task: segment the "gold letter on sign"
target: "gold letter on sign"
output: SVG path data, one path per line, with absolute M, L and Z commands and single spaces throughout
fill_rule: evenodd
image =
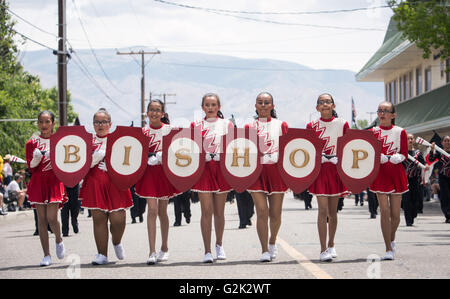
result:
M 185 155 L 181 153 L 184 152 L 189 152 L 189 150 L 185 148 L 181 148 L 175 152 L 175 155 L 177 159 L 175 164 L 180 167 L 186 167 L 190 165 L 192 161 L 192 159 L 189 155 Z M 188 161 L 184 164 L 180 163 L 179 160 L 179 159 Z
M 366 159 L 368 156 L 368 152 L 364 150 L 353 150 L 352 148 L 353 156 L 353 163 L 352 168 L 360 169 L 359 168 L 358 161 Z M 361 158 L 359 155 L 359 153 L 361 153 L 363 154 Z
M 250 167 L 249 156 L 249 148 L 245 148 L 243 156 L 239 156 L 237 152 L 238 150 L 238 148 L 233 148 L 233 161 L 231 165 L 233 167 L 237 167 L 239 166 L 237 162 L 238 158 L 243 158 L 244 160 L 243 168 L 244 167 Z
M 80 155 L 79 157 L 78 153 L 80 149 L 78 146 L 74 145 L 64 145 L 65 151 L 65 156 L 64 163 L 77 163 L 80 159 Z M 74 160 L 70 160 L 70 156 L 75 156 L 75 158 Z M 75 150 L 72 152 L 70 152 L 71 147 L 72 148 Z
M 122 165 L 128 165 L 128 166 L 130 165 L 129 160 L 131 148 L 131 146 L 126 146 L 124 147 L 125 151 L 124 160 Z
M 309 158 L 309 153 L 305 150 L 300 148 L 291 152 L 289 158 L 291 165 L 292 165 L 297 168 L 302 168 L 306 166 L 309 162 L 310 156 Z M 295 161 L 295 156 L 298 151 L 302 151 L 305 157 L 304 161 L 302 165 L 298 165 Z

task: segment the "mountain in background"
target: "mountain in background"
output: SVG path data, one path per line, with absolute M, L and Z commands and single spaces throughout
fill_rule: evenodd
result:
M 351 97 L 355 102 L 358 119 L 370 119 L 368 112 L 375 111 L 379 102 L 384 98 L 383 83 L 364 83 L 355 81 L 354 72 L 343 70 L 317 70 L 291 62 L 265 59 L 246 59 L 229 56 L 179 52 L 165 52 L 153 57 L 146 55 L 145 81 L 146 99 L 148 99 L 150 91 L 154 94 L 171 93 L 177 96 L 166 97 L 167 102 L 177 102 L 166 106 L 172 123 L 179 126 L 188 126 L 192 120 L 202 117 L 201 98 L 207 91 L 219 94 L 224 115 L 227 119 L 233 114 L 239 127 L 250 121 L 255 114 L 254 106 L 257 93 L 268 90 L 273 96 L 278 118 L 287 122 L 290 127 L 304 128 L 311 119 L 316 119 L 319 115 L 315 108 L 318 95 L 324 92 L 332 94 L 335 100 L 337 114 L 351 123 Z M 92 133 L 92 116 L 100 107 L 104 107 L 110 111 L 114 125 L 130 126 L 133 120 L 135 126 L 140 126 L 140 86 L 141 76 L 140 55 L 116 55 L 116 49 L 95 49 L 95 55 L 102 65 L 103 71 L 90 50 L 78 50 L 68 62 L 68 88 L 71 92 L 74 109 L 79 115 L 81 123 Z M 47 88 L 57 85 L 57 59 L 51 52 L 43 50 L 22 53 L 21 61 L 27 71 L 40 77 L 42 85 Z

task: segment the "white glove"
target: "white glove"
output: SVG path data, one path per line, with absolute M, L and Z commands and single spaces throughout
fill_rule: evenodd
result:
M 43 157 L 43 156 L 40 150 L 36 148 L 33 152 L 33 158 L 30 162 L 30 167 L 32 168 L 36 168 L 34 167 L 38 166 L 41 161 Z
M 153 155 L 149 157 L 148 160 L 148 165 L 153 166 L 159 164 L 158 161 L 157 157 Z
M 405 160 L 405 156 L 401 154 L 395 153 L 397 154 L 392 155 L 390 158 L 390 162 L 393 164 L 398 164 L 404 161 Z
M 99 149 L 101 150 L 95 151 L 92 155 L 92 159 L 91 168 L 98 164 L 98 163 L 104 159 L 106 153 L 105 150 Z
M 207 162 L 211 161 L 212 159 L 211 155 L 208 153 L 206 153 L 205 160 Z
M 384 164 L 389 161 L 389 159 L 386 155 L 382 154 L 381 153 L 380 163 L 383 164 Z
M 215 156 L 213 158 L 214 161 L 220 161 L 220 154 L 215 154 Z
M 263 155 L 262 160 L 262 164 L 273 164 L 277 163 L 278 159 L 278 153 L 274 153 L 272 154 L 267 154 Z
M 158 164 L 162 164 L 162 152 L 157 152 L 156 155 L 157 161 L 158 159 Z
M 322 164 L 325 163 L 329 162 L 328 158 L 324 155 L 322 155 L 321 162 Z
M 338 158 L 337 157 L 333 157 L 329 159 L 329 162 L 333 163 L 335 166 L 338 162 Z
M 44 156 L 45 158 L 50 159 L 50 152 L 48 149 L 46 152 L 45 150 Z
M 102 161 L 102 162 L 99 163 L 98 166 L 99 169 L 105 172 L 107 171 L 106 164 L 106 163 Z

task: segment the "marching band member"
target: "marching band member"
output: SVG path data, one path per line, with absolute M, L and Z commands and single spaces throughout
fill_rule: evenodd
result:
M 405 164 L 408 183 L 409 192 L 403 194 L 403 204 L 404 214 L 407 226 L 412 226 L 417 215 L 420 207 L 420 203 L 423 199 L 423 190 L 421 186 L 422 182 L 422 169 L 412 161 L 405 159 L 404 164 Z M 426 164 L 425 160 L 420 150 L 414 148 L 415 139 L 413 134 L 407 134 L 408 146 L 408 154 L 415 158 L 418 161 L 423 164 Z
M 148 207 L 147 220 L 147 224 L 150 252 L 147 264 L 152 265 L 160 261 L 167 261 L 169 256 L 168 247 L 169 219 L 167 212 L 167 208 L 169 199 L 180 194 L 171 184 L 164 173 L 162 166 L 162 148 L 163 136 L 167 135 L 171 132 L 170 122 L 166 113 L 164 103 L 158 100 L 153 100 L 148 104 L 147 111 L 147 115 L 150 121 L 149 127 L 143 127 L 143 132 L 149 139 L 149 152 L 148 165 L 142 178 L 136 184 L 135 189 L 137 195 L 147 200 Z M 157 255 L 155 250 L 156 238 L 156 218 L 159 217 L 162 240 L 161 248 Z
M 108 136 L 111 125 L 111 116 L 104 108 L 100 108 L 94 115 L 93 120 L 94 128 L 96 135 L 93 139 L 93 149 L 91 169 L 86 176 L 83 181 L 79 196 L 82 201 L 82 206 L 91 210 L 93 219 L 93 224 L 94 236 L 98 252 L 95 258 L 92 262 L 93 265 L 102 265 L 108 263 L 107 255 L 109 234 L 108 229 L 108 219 L 110 223 L 110 229 L 112 236 L 112 241 L 117 258 L 121 260 L 124 259 L 124 250 L 121 242 L 126 223 L 126 215 L 125 210 L 132 206 L 132 198 L 129 189 L 125 190 L 118 189 L 111 181 L 108 175 L 104 160 Z
M 334 100 L 330 94 L 324 93 L 318 97 L 317 102 L 316 109 L 321 115 L 320 119 L 311 122 L 307 124 L 307 129 L 312 129 L 320 139 L 327 141 L 323 147 L 321 168 L 317 178 L 309 188 L 309 192 L 317 197 L 318 207 L 318 213 L 317 224 L 321 248 L 320 261 L 332 261 L 332 259 L 337 257 L 334 242 L 337 226 L 337 209 L 339 201 L 339 197 L 342 197 L 348 193 L 347 189 L 343 184 L 338 174 L 336 165 L 338 161 L 336 156 L 337 152 L 337 139 L 345 134 L 350 125 L 343 118 L 338 118 L 337 114 L 334 110 L 336 106 Z M 329 235 L 328 246 L 326 242 L 327 236 L 327 217 L 328 219 L 328 233 Z
M 407 135 L 404 129 L 395 125 L 395 120 L 396 116 L 395 107 L 391 102 L 381 102 L 378 107 L 377 113 L 380 125 L 371 129 L 377 139 L 382 142 L 380 168 L 377 177 L 370 187 L 371 191 L 377 194 L 381 215 L 381 227 L 386 249 L 386 253 L 383 259 L 388 260 L 393 260 L 395 251 L 395 235 L 400 222 L 400 214 L 402 194 L 408 191 L 408 181 L 405 170 L 402 163 L 408 156 Z
M 434 142 L 431 144 L 430 159 L 431 160 L 438 158 L 442 164 L 439 173 L 439 185 L 440 193 L 439 200 L 440 198 L 441 209 L 443 213 L 446 218 L 446 223 L 450 223 L 450 159 L 444 155 L 436 151 L 435 150 L 435 144 Z M 442 140 L 443 150 L 450 154 L 450 136 L 446 135 Z
M 228 130 L 232 130 L 234 127 L 231 121 L 224 119 L 222 114 L 219 96 L 213 93 L 208 93 L 203 96 L 201 107 L 205 114 L 205 118 L 191 123 L 191 128 L 200 130 L 203 138 L 203 149 L 205 152 L 206 164 L 202 175 L 198 181 L 191 189 L 192 192 L 198 192 L 201 208 L 201 228 L 205 251 L 203 262 L 208 263 L 213 263 L 213 258 L 211 251 L 211 245 L 212 217 L 214 214 L 214 223 L 216 238 L 216 256 L 218 260 L 224 260 L 226 257 L 222 242 L 225 224 L 225 217 L 224 213 L 227 194 L 232 189 L 223 176 L 220 167 L 220 149 L 222 136 L 227 134 Z
M 36 137 L 32 137 L 26 144 L 26 154 L 27 164 L 32 176 L 27 188 L 30 203 L 36 208 L 38 220 L 38 228 L 41 245 L 44 252 L 44 257 L 40 264 L 42 266 L 47 266 L 52 263 L 49 248 L 48 224 L 55 236 L 56 242 L 56 254 L 59 259 L 63 259 L 65 254 L 65 249 L 61 233 L 61 228 L 58 219 L 58 211 L 64 204 L 67 200 L 63 183 L 57 178 L 52 169 L 50 158 L 50 138 L 53 133 L 55 122 L 55 115 L 50 111 L 41 111 L 38 115 L 38 127 L 40 131 L 40 135 Z
M 248 188 L 248 192 L 250 192 L 253 199 L 256 210 L 257 218 L 257 232 L 261 244 L 262 250 L 261 262 L 268 262 L 276 258 L 278 251 L 276 244 L 277 235 L 281 225 L 281 218 L 284 193 L 288 191 L 288 187 L 283 181 L 280 175 L 277 167 L 279 148 L 279 137 L 287 133 L 288 129 L 287 123 L 277 119 L 272 95 L 267 92 L 262 92 L 257 96 L 255 105 L 257 116 L 256 120 L 251 124 L 244 126 L 256 129 L 259 138 L 261 136 L 260 148 L 263 152 L 262 162 L 263 168 L 260 176 L 253 185 Z M 270 239 L 269 236 L 269 225 L 270 227 Z

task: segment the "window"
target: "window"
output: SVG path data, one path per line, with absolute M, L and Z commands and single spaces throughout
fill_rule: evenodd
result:
M 410 98 L 411 94 L 410 89 L 411 73 L 408 73 L 403 76 L 403 92 L 404 100 L 406 100 Z
M 450 81 L 450 58 L 448 59 L 446 59 L 446 83 L 449 83 Z
M 416 68 L 416 96 L 420 95 L 422 92 L 422 71 L 421 67 L 417 67 L 419 68 Z
M 400 78 L 399 76 L 399 102 L 403 101 L 404 99 L 404 83 L 402 75 Z
M 424 79 L 425 87 L 425 91 L 427 91 L 431 90 L 431 67 L 429 67 L 425 69 L 425 81 Z

